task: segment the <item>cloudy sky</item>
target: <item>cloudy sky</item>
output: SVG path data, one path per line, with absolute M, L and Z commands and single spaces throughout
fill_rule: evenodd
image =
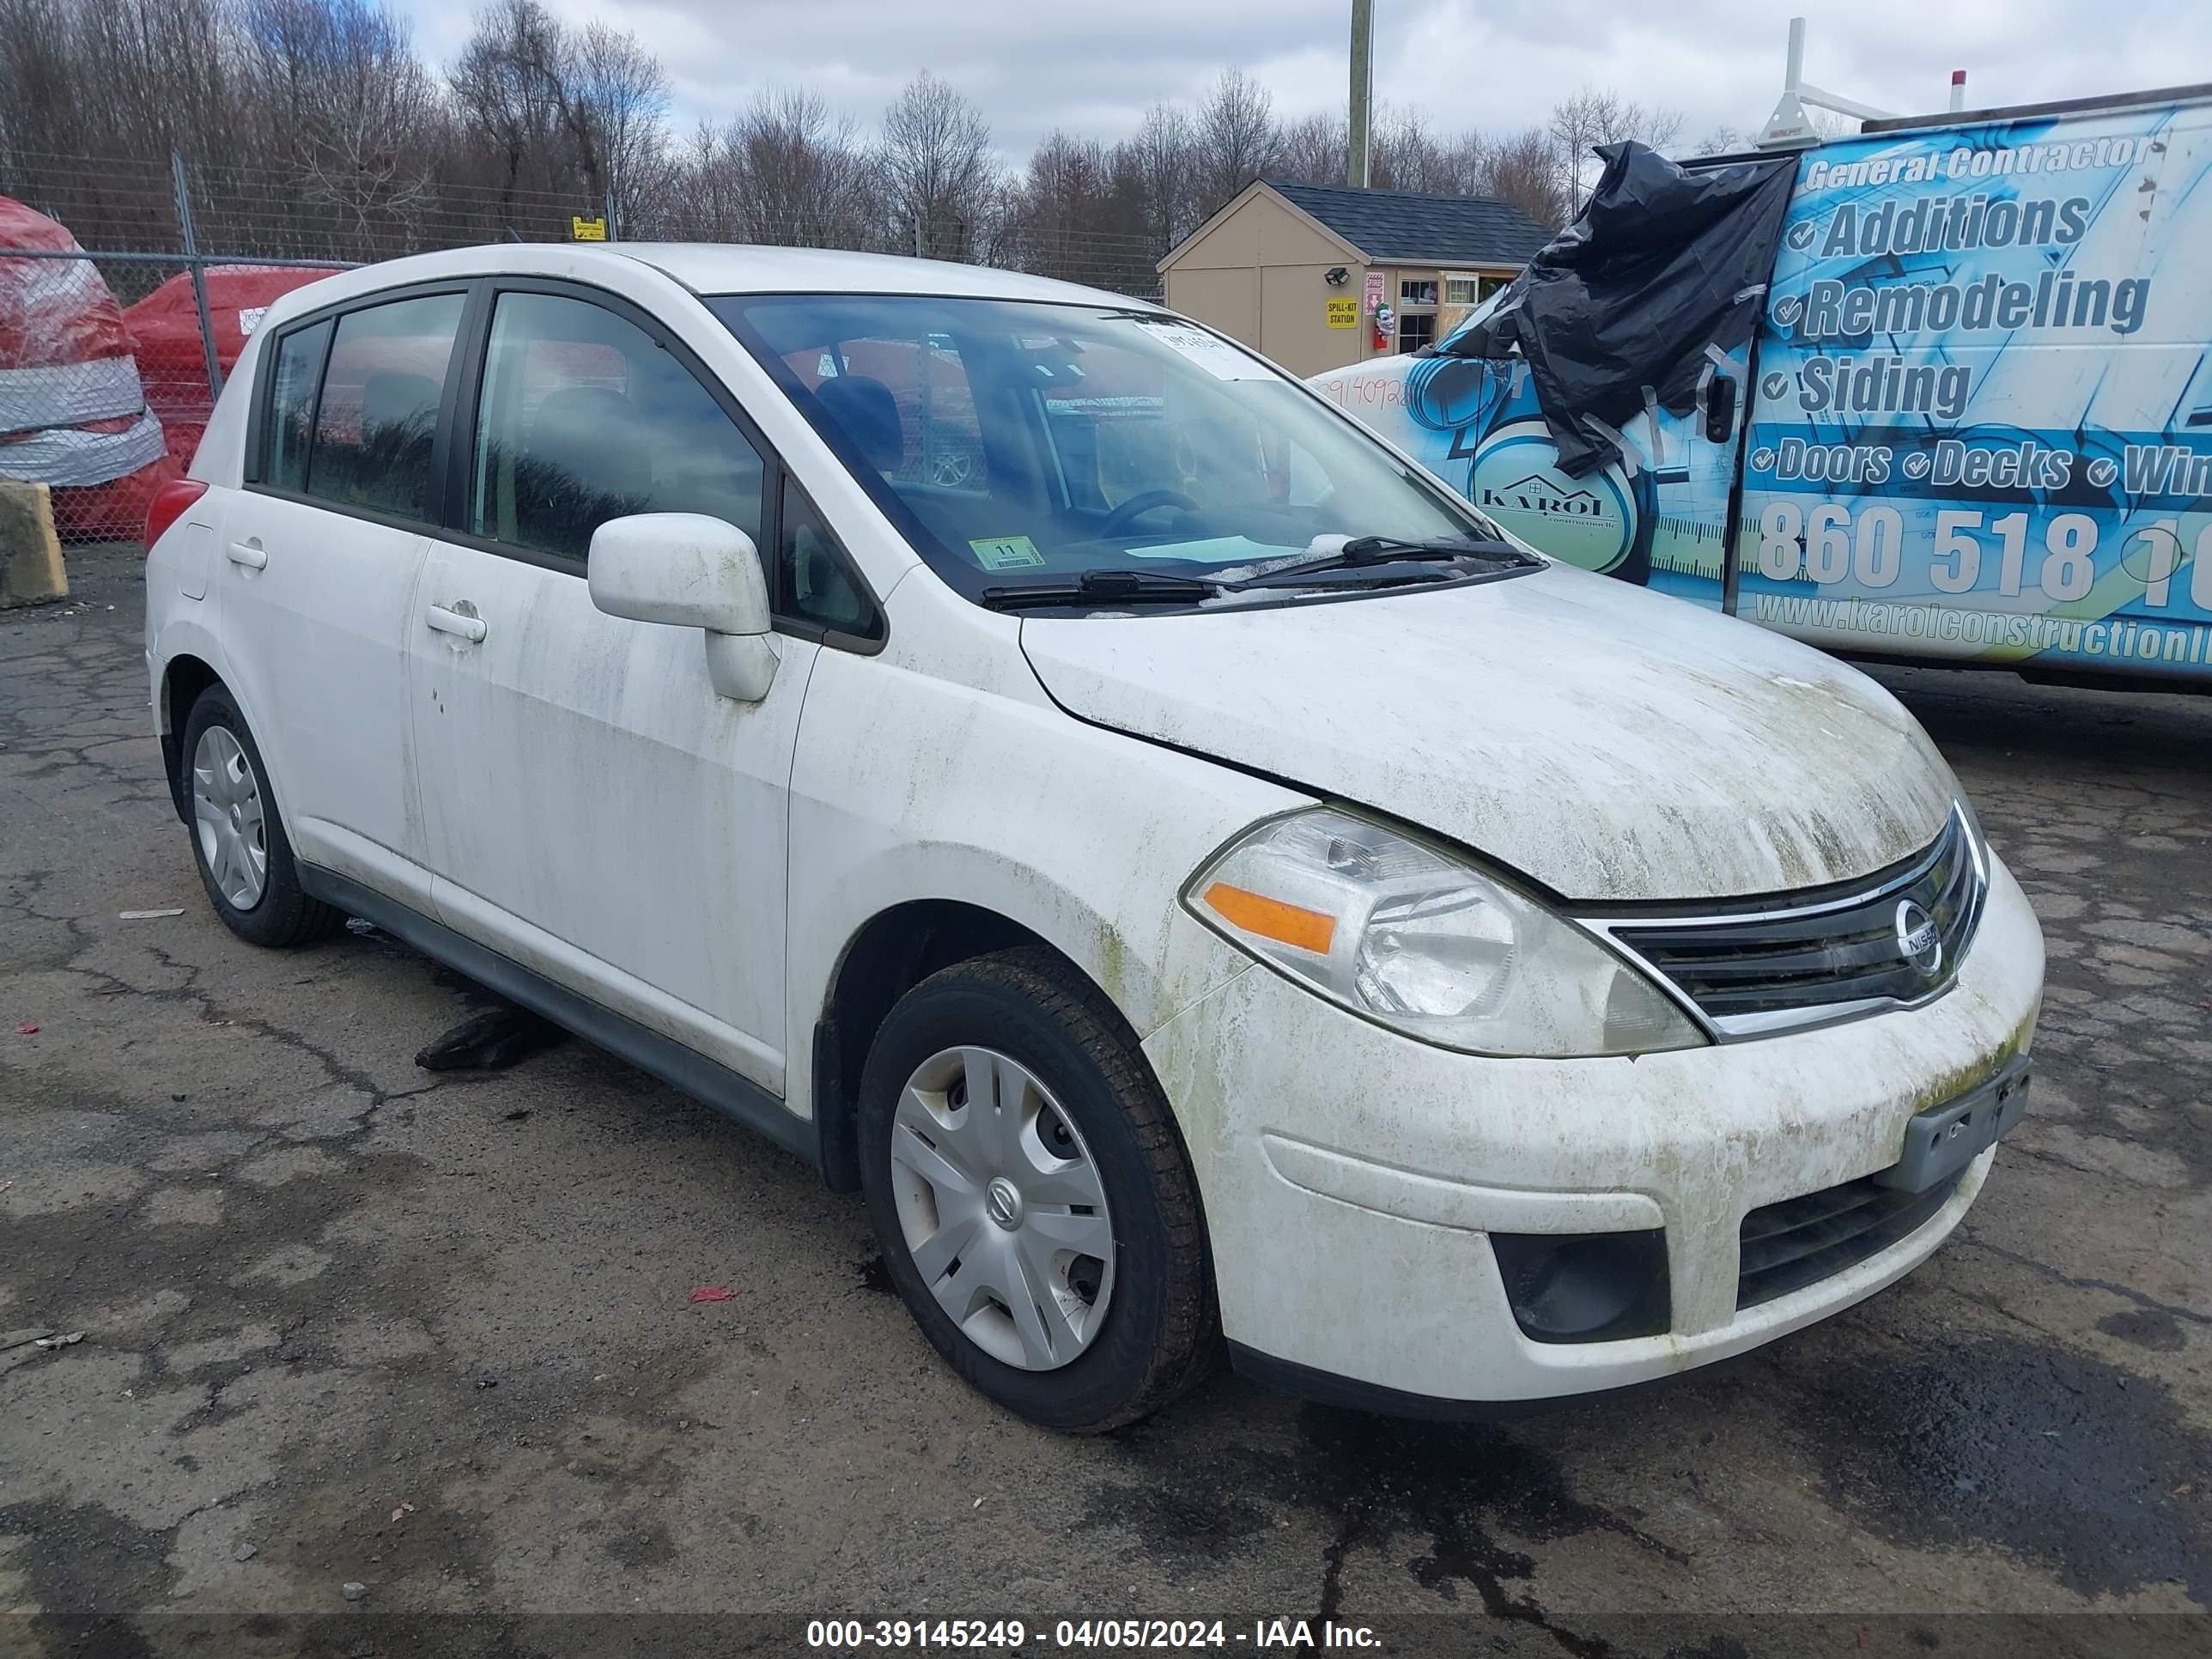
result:
M 1723 125 L 1755 131 L 1772 107 L 1782 78 L 1787 15 L 1808 16 L 1808 79 L 1832 90 L 1903 112 L 1942 108 L 1952 69 L 1969 70 L 1970 104 L 1987 106 L 2171 84 L 2201 77 L 2212 59 L 2212 4 L 2135 0 L 1798 0 L 1796 4 L 1716 0 L 1376 0 L 1376 94 L 1393 106 L 1419 110 L 1436 129 L 1503 131 L 1540 121 L 1554 100 L 1588 84 L 1680 111 L 1688 142 Z M 597 16 L 634 31 L 671 70 L 679 121 L 726 115 L 762 88 L 802 83 L 869 122 L 913 71 L 926 67 L 960 86 L 986 110 L 1000 149 L 1018 157 L 1054 125 L 1112 140 L 1127 135 L 1152 100 L 1197 98 L 1224 67 L 1237 65 L 1266 82 L 1286 118 L 1342 105 L 1349 0 L 548 0 L 555 12 L 576 21 Z M 415 17 L 418 48 L 434 64 L 447 62 L 468 32 L 469 0 L 398 0 Z

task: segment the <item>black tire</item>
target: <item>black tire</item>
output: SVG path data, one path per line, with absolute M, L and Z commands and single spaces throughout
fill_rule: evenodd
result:
M 210 902 L 227 927 L 240 939 L 262 946 L 286 948 L 327 938 L 343 926 L 344 914 L 307 895 L 301 886 L 292 851 L 268 782 L 269 774 L 252 732 L 228 690 L 217 683 L 206 688 L 193 703 L 185 726 L 179 762 L 188 814 L 192 802 L 194 759 L 203 737 L 210 727 L 223 727 L 235 738 L 252 772 L 262 801 L 266 869 L 264 883 L 258 898 L 246 908 L 235 905 L 222 893 L 210 868 L 197 825 L 188 817 L 187 824 L 195 864 Z
M 892 1282 L 929 1340 L 963 1377 L 998 1403 L 1047 1429 L 1099 1434 L 1147 1416 L 1200 1381 L 1218 1358 L 1218 1323 L 1202 1214 L 1193 1176 L 1164 1095 L 1126 1022 L 1097 989 L 1049 950 L 1025 946 L 964 962 L 936 973 L 901 998 L 878 1033 L 863 1072 L 859 1105 L 859 1144 L 866 1204 Z M 909 1077 L 933 1054 L 968 1044 L 994 1048 L 1022 1064 L 1050 1091 L 1091 1152 L 1115 1228 L 1115 1286 L 1096 1337 L 1075 1359 L 1053 1370 L 1030 1370 L 1006 1364 L 978 1346 L 936 1300 L 911 1261 L 892 1188 L 891 1138 L 895 1109 Z

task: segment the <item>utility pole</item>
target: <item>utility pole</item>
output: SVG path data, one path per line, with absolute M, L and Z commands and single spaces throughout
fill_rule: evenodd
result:
M 1348 122 L 1347 184 L 1353 188 L 1367 188 L 1371 183 L 1370 145 L 1372 97 L 1373 0 L 1352 0 L 1350 52 L 1350 82 Z

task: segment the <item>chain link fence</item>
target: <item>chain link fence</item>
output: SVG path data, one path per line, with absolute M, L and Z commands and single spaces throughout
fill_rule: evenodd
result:
M 34 478 L 52 487 L 58 531 L 68 544 L 137 539 L 152 494 L 187 466 L 225 377 L 266 307 L 283 294 L 341 268 L 422 252 L 491 241 L 570 241 L 596 219 L 634 240 L 720 240 L 893 252 L 887 232 L 801 223 L 732 225 L 699 204 L 678 204 L 667 223 L 613 223 L 612 204 L 583 204 L 569 197 L 386 179 L 370 167 L 346 175 L 150 162 L 16 153 L 0 157 L 0 194 L 29 213 L 0 201 L 0 478 Z M 1032 224 L 1006 225 L 988 239 L 960 236 L 980 261 L 1146 298 L 1158 297 L 1158 278 L 1143 238 Z

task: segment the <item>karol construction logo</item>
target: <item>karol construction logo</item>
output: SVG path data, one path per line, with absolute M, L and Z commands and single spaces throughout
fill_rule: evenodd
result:
M 1479 507 L 1554 556 L 1590 570 L 1611 570 L 1626 556 L 1633 542 L 1638 515 L 1625 477 L 1618 466 L 1604 468 L 1581 477 L 1570 477 L 1558 469 L 1556 452 L 1541 420 L 1511 422 L 1487 436 L 1476 452 L 1468 494 Z

